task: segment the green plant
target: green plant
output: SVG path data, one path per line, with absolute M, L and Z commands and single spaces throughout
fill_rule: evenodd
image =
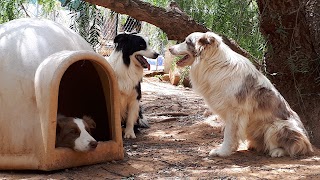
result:
M 1 1 L 0 8 L 0 23 L 3 23 L 14 19 L 22 15 L 20 8 L 20 5 L 24 2 L 22 1 L 14 1 L 6 0 L 2 2 Z
M 28 17 L 30 16 L 27 11 L 25 6 L 29 4 L 34 4 L 38 3 L 38 5 L 41 5 L 42 12 L 45 14 L 51 12 L 55 7 L 57 1 L 55 0 L 2 0 L 0 3 L 0 24 L 4 23 L 11 20 L 18 19 L 16 18 Z
M 100 39 L 101 28 L 103 25 L 103 16 L 100 9 L 95 5 L 86 2 L 82 0 L 73 0 L 75 1 L 67 0 L 60 0 L 63 6 L 67 7 L 72 13 L 71 17 L 72 21 L 70 28 L 77 32 L 89 43 L 90 43 L 93 48 L 96 49 L 100 46 Z
M 249 0 L 237 1 L 239 0 L 216 0 L 212 1 L 206 0 L 196 0 L 191 3 L 187 0 L 177 0 L 177 2 L 185 12 L 190 15 L 196 20 L 212 30 L 217 33 L 225 35 L 230 38 L 234 39 L 240 46 L 246 50 L 251 54 L 258 59 L 262 59 L 265 49 L 266 44 L 264 39 L 262 35 L 259 30 L 259 20 L 258 7 L 255 1 Z
M 175 69 L 179 69 L 178 70 L 180 74 L 180 79 L 178 85 L 183 85 L 184 80 L 187 78 L 189 78 L 189 76 L 190 66 L 182 67 L 183 68 L 177 67 L 176 62 L 180 59 L 182 58 L 178 56 L 175 56 L 173 60 L 170 67 L 170 69 L 173 73 L 175 70 Z
M 185 66 L 187 67 L 183 67 L 180 72 L 181 77 L 180 75 L 179 85 L 183 85 L 184 80 L 188 78 L 189 78 L 189 72 L 191 67 L 189 66 Z
M 183 11 L 185 12 L 198 22 L 202 24 L 217 33 L 225 35 L 230 38 L 234 39 L 240 46 L 246 50 L 257 59 L 262 61 L 264 53 L 266 49 L 266 43 L 262 35 L 259 30 L 259 18 L 258 7 L 255 1 L 249 0 L 245 0 L 241 1 L 237 0 L 192 0 L 194 1 L 186 0 L 175 0 Z M 167 6 L 170 0 L 146 0 L 154 5 L 158 6 L 163 7 Z M 261 64 L 263 62 L 258 62 Z

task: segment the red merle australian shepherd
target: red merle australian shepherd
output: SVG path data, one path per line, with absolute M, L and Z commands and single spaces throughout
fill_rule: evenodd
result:
M 214 149 L 210 152 L 210 156 L 228 156 L 237 150 L 239 144 L 239 140 L 247 140 L 249 144 L 248 148 L 268 153 L 272 157 L 278 157 L 286 155 L 294 156 L 296 155 L 307 154 L 313 151 L 306 131 L 297 113 L 292 110 L 287 102 L 267 78 L 263 74 L 258 71 L 248 59 L 233 51 L 223 42 L 221 37 L 212 32 L 202 33 L 196 32 L 189 35 L 184 42 L 171 47 L 169 50 L 174 55 L 180 55 L 184 57 L 176 63 L 180 67 L 191 65 L 190 74 L 193 89 L 203 97 L 206 103 L 214 113 L 218 115 L 225 122 L 224 139 L 220 148 Z

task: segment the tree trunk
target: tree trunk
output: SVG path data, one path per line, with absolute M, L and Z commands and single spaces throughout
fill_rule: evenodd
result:
M 267 39 L 268 45 L 268 50 L 266 54 L 267 71 L 273 75 L 269 77 L 281 93 L 288 101 L 291 106 L 300 116 L 307 128 L 312 141 L 316 146 L 320 147 L 320 84 L 320 31 L 319 33 L 320 25 L 320 4 L 318 0 L 289 0 L 285 1 L 273 0 L 257 0 L 259 8 L 261 20 L 261 31 Z

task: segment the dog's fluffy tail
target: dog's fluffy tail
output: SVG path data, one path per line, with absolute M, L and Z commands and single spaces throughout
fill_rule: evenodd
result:
M 297 130 L 287 126 L 284 126 L 278 133 L 278 141 L 279 145 L 283 147 L 290 156 L 292 157 L 296 155 L 305 155 L 309 154 L 314 151 L 313 150 L 312 146 L 307 136 L 304 132 L 297 131 Z
M 279 122 L 277 122 L 268 128 L 268 133 L 266 134 L 271 135 L 268 138 L 270 142 L 269 143 L 272 141 L 279 147 L 283 148 L 286 152 L 286 153 L 292 157 L 296 156 L 297 155 L 308 155 L 313 152 L 313 149 L 308 137 L 308 136 L 304 129 L 299 127 L 296 125 L 289 125 L 289 123 Z

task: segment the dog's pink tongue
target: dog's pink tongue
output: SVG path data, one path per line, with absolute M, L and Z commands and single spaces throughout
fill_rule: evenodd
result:
M 137 55 L 136 58 L 140 63 L 143 68 L 148 68 L 149 71 L 150 69 L 150 65 L 146 59 L 142 56 L 141 55 Z
M 141 56 L 140 62 L 141 60 L 142 62 L 141 63 L 144 68 L 148 68 L 149 71 L 150 69 L 150 65 L 146 59 Z
M 146 59 L 144 57 L 143 59 L 143 65 L 141 65 L 145 68 L 148 68 L 148 71 L 150 71 L 150 65 Z

